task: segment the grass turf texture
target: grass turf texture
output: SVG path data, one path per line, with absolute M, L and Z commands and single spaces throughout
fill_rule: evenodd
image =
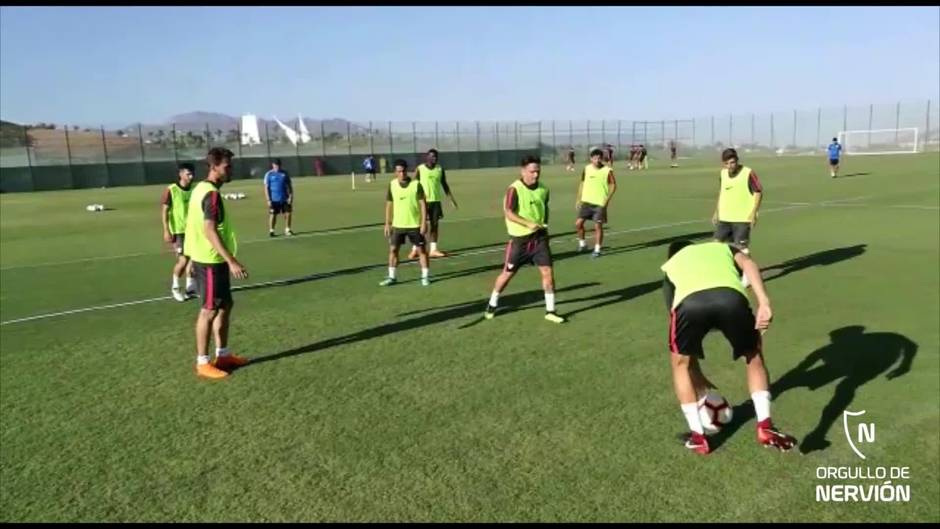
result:
M 193 328 L 198 302 L 157 301 L 15 323 L 20 317 L 168 296 L 172 255 L 161 245 L 157 186 L 5 195 L 0 198 L 0 320 L 0 520 L 26 520 L 501 520 L 940 521 L 938 297 L 938 158 L 937 154 L 847 158 L 840 179 L 831 180 L 823 158 L 742 159 L 760 174 L 766 199 L 753 239 L 752 254 L 765 270 L 776 319 L 765 339 L 766 359 L 777 387 L 772 411 L 778 424 L 804 441 L 805 454 L 768 451 L 756 445 L 742 362 L 732 364 L 727 346 L 717 333 L 707 337 L 705 371 L 735 405 L 738 421 L 716 440 L 720 447 L 707 458 L 688 453 L 674 437 L 686 428 L 673 394 L 666 345 L 668 321 L 659 286 L 667 243 L 679 237 L 707 238 L 719 175 L 713 160 L 684 160 L 682 168 L 630 172 L 619 162 L 605 255 L 599 260 L 572 253 L 576 174 L 545 166 L 542 179 L 551 187 L 558 312 L 571 318 L 564 326 L 546 322 L 537 271 L 523 268 L 504 294 L 496 320 L 482 321 L 482 309 L 501 265 L 506 235 L 499 208 L 504 188 L 519 174 L 516 168 L 448 172 L 461 210 L 446 205 L 440 246 L 455 256 L 431 262 L 436 283 L 422 289 L 417 266 L 402 265 L 396 287 L 377 287 L 386 272 L 386 247 L 381 231 L 386 178 L 351 191 L 349 177 L 295 178 L 295 238 L 268 239 L 261 181 L 234 181 L 222 191 L 247 193 L 248 199 L 225 203 L 242 240 L 239 257 L 252 275 L 236 293 L 230 348 L 257 361 L 222 382 L 195 378 Z M 816 503 L 816 484 L 882 484 L 873 480 L 817 480 L 817 466 L 910 466 L 910 503 Z M 860 446 L 868 460 L 853 455 L 842 429 L 842 409 L 867 412 L 860 420 L 876 423 L 877 442 Z M 910 370 L 888 379 L 905 355 L 912 356 Z M 88 203 L 104 203 L 112 211 L 87 213 Z

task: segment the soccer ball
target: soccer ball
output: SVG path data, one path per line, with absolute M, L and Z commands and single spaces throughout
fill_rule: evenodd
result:
M 704 401 L 699 405 L 699 413 L 702 424 L 706 432 L 713 433 L 720 431 L 722 427 L 726 425 L 731 421 L 733 414 L 732 408 L 726 399 L 718 393 L 712 392 L 708 392 L 705 397 Z

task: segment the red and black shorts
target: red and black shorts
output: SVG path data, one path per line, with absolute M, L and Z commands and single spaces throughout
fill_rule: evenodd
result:
M 232 301 L 230 271 L 228 264 L 224 262 L 211 264 L 194 262 L 192 264 L 199 296 L 203 301 L 202 308 L 208 310 L 215 310 L 230 305 Z
M 512 237 L 507 245 L 504 266 L 504 271 L 516 271 L 522 266 L 530 263 L 539 267 L 552 266 L 552 257 L 549 242 L 549 238 L 546 231 L 542 230 L 532 235 L 525 237 Z
M 755 319 L 747 298 L 735 289 L 724 287 L 719 287 L 696 292 L 688 296 L 671 312 L 668 338 L 670 351 L 675 354 L 679 354 L 704 358 L 703 340 L 710 330 L 719 330 L 732 345 L 734 359 L 756 352 L 760 352 L 762 344 L 760 332 L 755 327 Z
M 184 232 L 179 234 L 171 234 L 171 243 L 177 254 L 178 255 L 184 255 L 184 246 L 185 236 Z

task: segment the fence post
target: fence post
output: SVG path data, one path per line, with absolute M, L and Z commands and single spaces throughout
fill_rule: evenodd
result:
M 325 127 L 324 122 L 321 117 L 321 119 L 319 123 L 320 127 L 321 151 L 321 155 L 325 158 L 326 156 L 326 144 Z M 326 161 L 324 158 L 323 163 L 325 164 Z
M 674 125 L 674 130 L 673 139 L 677 144 L 678 142 L 678 120 L 675 120 Z
M 711 116 L 710 120 L 711 124 L 711 146 L 715 146 L 715 139 L 714 120 L 714 116 Z
M 590 149 L 592 145 L 591 136 L 590 120 L 587 120 L 587 131 L 588 149 Z
M 729 116 L 729 140 L 728 144 L 729 148 L 734 146 L 733 137 L 733 114 L 732 114 L 730 115 Z
M 622 151 L 622 121 L 618 119 L 617 140 L 617 145 L 618 151 Z
M 843 128 L 842 126 L 843 131 L 847 131 L 847 105 L 844 105 L 843 114 Z
M 374 140 L 373 123 L 370 119 L 369 124 L 369 135 L 370 151 L 370 155 L 374 156 L 375 152 L 374 151 Z
M 795 149 L 796 145 L 797 123 L 797 111 L 798 110 L 794 109 L 793 114 L 793 128 L 792 141 L 792 145 Z
M 104 129 L 102 124 L 100 128 L 101 133 L 105 164 L 106 174 L 106 181 L 107 185 L 111 183 L 110 178 L 110 171 L 108 155 L 105 134 Z M 71 172 L 71 166 L 70 169 Z M 74 181 L 73 184 L 74 187 Z
M 821 107 L 819 107 L 817 111 L 817 129 L 816 142 L 814 147 L 814 151 L 815 150 L 820 148 L 821 134 Z
M 518 151 L 519 149 L 519 131 L 518 120 L 517 120 L 515 121 L 514 122 L 514 150 Z
M 33 167 L 31 157 L 29 136 L 28 133 L 28 127 L 24 126 L 23 128 L 25 145 L 28 163 L 31 185 L 34 190 L 35 188 L 35 182 L 33 174 Z
M 459 127 L 460 122 L 458 120 L 456 123 L 456 133 L 457 143 L 456 141 L 457 148 L 457 152 L 460 153 L 460 125 Z M 460 165 L 459 162 L 459 155 L 458 158 L 458 165 Z
M 475 121 L 476 144 L 476 150 L 478 153 L 481 151 L 480 130 L 480 128 L 479 121 Z
M 643 122 L 644 126 L 644 141 L 643 143 L 645 147 L 649 142 L 648 141 L 648 123 L 649 122 L 645 121 Z
M 268 161 L 269 166 L 271 159 L 272 158 L 271 153 L 271 139 L 270 139 L 268 123 L 265 121 L 265 139 Z
M 873 120 L 873 104 L 870 104 L 869 116 L 868 127 L 868 145 L 870 148 L 871 142 L 871 132 Z
M 606 147 L 606 120 L 602 119 L 601 126 L 601 144 Z
M 346 137 L 347 141 L 347 151 L 349 162 L 351 167 L 355 167 L 352 157 L 351 134 L 351 123 L 347 120 L 347 133 Z
M 556 127 L 555 121 L 553 118 L 552 123 L 552 163 L 555 164 L 556 162 L 556 158 L 555 160 L 557 148 Z
M 394 158 L 393 134 L 391 121 L 388 121 L 389 141 L 389 151 L 392 156 L 390 157 Z
M 145 183 L 148 182 L 148 175 L 147 166 L 145 158 L 145 152 L 143 140 L 142 135 L 142 127 L 141 123 L 138 123 L 138 133 L 142 167 L 144 178 Z
M 928 146 L 930 131 L 930 111 L 931 101 L 932 100 L 928 99 L 927 104 L 926 125 L 925 129 L 925 133 L 923 136 L 923 151 L 926 151 Z
M 569 120 L 569 147 L 573 149 L 573 125 L 571 120 Z
M 541 119 L 538 122 L 538 130 L 537 149 L 538 155 L 541 159 L 542 153 L 542 146 L 543 142 L 542 142 Z M 552 154 L 552 164 L 554 164 L 554 154 Z
M 413 142 L 413 151 L 416 155 L 418 152 L 417 145 L 416 126 L 416 122 L 414 121 L 412 122 Z
M 438 148 L 439 146 L 439 124 L 437 120 L 435 120 L 435 135 L 434 148 Z
M 498 159 L 500 148 L 500 124 L 497 120 L 496 125 L 496 132 L 495 137 L 496 143 L 497 157 L 497 161 Z
M 664 151 L 666 147 L 665 138 L 666 138 L 665 133 L 665 122 L 663 119 L 661 122 L 661 139 L 663 143 L 662 147 Z
M 208 122 L 206 122 L 206 149 L 207 151 L 210 147 L 211 149 L 211 133 L 210 128 Z
M 65 132 L 65 136 L 67 151 L 67 158 L 70 175 L 72 172 L 72 158 L 70 146 L 69 127 L 68 125 L 64 125 Z
M 242 156 L 242 141 L 243 137 L 241 120 L 239 120 L 238 125 L 238 130 L 237 128 L 238 136 L 237 141 L 238 157 L 241 158 Z M 322 137 L 321 140 L 322 142 Z
M 899 100 L 896 107 L 896 121 L 895 138 L 895 142 L 898 143 L 899 139 L 899 135 L 900 115 L 900 111 L 901 103 Z M 916 151 L 916 144 L 915 149 Z
M 179 161 L 177 143 L 177 135 L 175 123 L 172 123 L 172 135 L 174 151 L 174 160 L 178 163 Z
M 630 140 L 632 145 L 636 143 L 636 121 L 632 121 L 631 124 L 631 138 Z

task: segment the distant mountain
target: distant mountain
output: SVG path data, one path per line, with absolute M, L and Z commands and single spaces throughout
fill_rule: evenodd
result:
M 207 124 L 211 132 L 237 130 L 241 121 L 241 117 L 211 112 L 195 111 L 172 116 L 163 124 L 145 124 L 141 126 L 144 136 L 152 131 L 163 130 L 168 133 L 175 124 L 177 132 L 204 132 Z M 338 133 L 345 136 L 348 123 L 351 134 L 364 134 L 368 132 L 368 128 L 357 125 L 340 118 L 323 119 L 323 129 L 325 134 Z M 259 115 L 259 129 L 263 132 L 266 124 L 272 136 L 280 130 L 276 122 L 272 119 L 266 119 Z M 304 122 L 311 136 L 318 137 L 320 130 L 320 120 L 304 118 Z M 281 121 L 296 130 L 298 122 L 297 117 L 278 116 Z M 137 124 L 127 125 L 124 130 L 136 132 Z

